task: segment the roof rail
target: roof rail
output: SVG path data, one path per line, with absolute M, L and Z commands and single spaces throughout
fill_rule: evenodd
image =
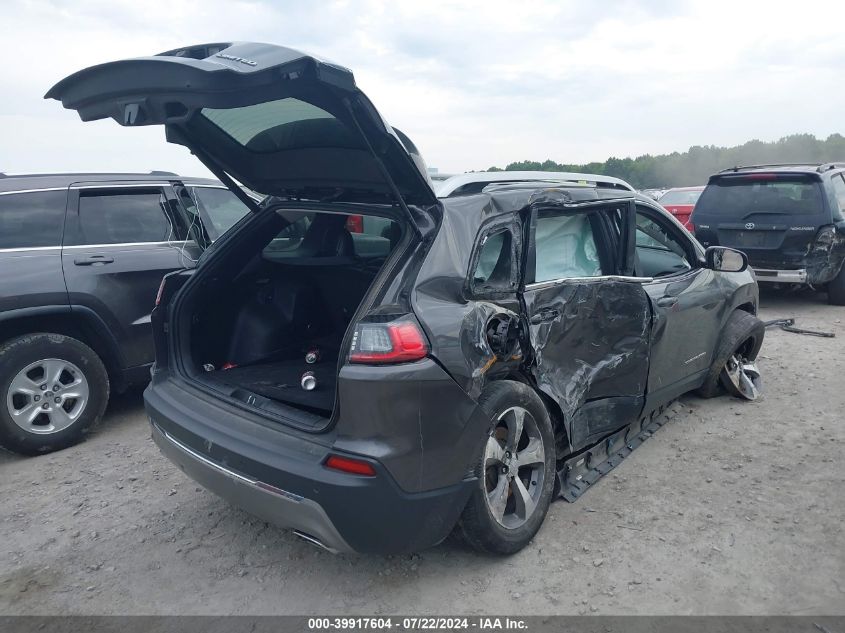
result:
M 821 173 L 837 168 L 845 168 L 845 162 L 831 162 L 829 163 L 825 163 L 819 166 L 817 170 L 820 174 Z
M 736 172 L 740 170 L 749 169 L 773 167 L 807 166 L 815 165 L 819 164 L 811 161 L 807 161 L 805 162 L 777 163 L 767 164 L 761 164 L 740 166 L 736 166 L 722 170 L 717 173 Z

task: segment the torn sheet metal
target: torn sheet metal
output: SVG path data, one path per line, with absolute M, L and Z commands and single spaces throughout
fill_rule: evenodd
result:
M 816 285 L 827 283 L 837 275 L 845 262 L 845 233 L 840 229 L 829 227 L 835 230 L 822 230 L 813 242 L 809 244 L 802 266 L 807 271 L 807 284 Z
M 504 226 L 511 224 L 518 228 L 518 209 L 505 210 L 491 197 L 485 195 L 459 198 L 449 202 L 457 211 L 444 215 L 440 229 L 418 277 L 413 300 L 415 311 L 431 343 L 432 353 L 471 397 L 477 399 L 489 380 L 519 365 L 521 354 L 518 350 L 504 358 L 491 349 L 487 334 L 490 319 L 498 315 L 516 320 L 521 311 L 515 285 L 509 292 L 492 293 L 489 299 L 471 299 L 467 283 L 467 276 L 474 263 L 472 255 L 479 233 L 479 227 L 490 225 L 491 221 Z M 514 260 L 518 262 L 521 252 L 521 232 L 515 227 L 512 236 L 514 240 Z M 528 198 L 526 194 L 512 203 L 525 204 Z
M 626 424 L 641 412 L 648 374 L 649 342 L 651 315 L 648 297 L 639 284 L 602 279 L 594 281 L 575 281 L 526 291 L 525 298 L 529 323 L 530 346 L 534 356 L 529 369 L 539 388 L 560 406 L 570 443 L 575 450 Z

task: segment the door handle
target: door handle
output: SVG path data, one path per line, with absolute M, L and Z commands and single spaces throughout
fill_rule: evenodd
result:
M 538 324 L 554 320 L 559 317 L 561 313 L 559 309 L 542 309 L 530 318 L 530 324 Z
M 679 298 L 672 296 L 664 296 L 656 301 L 657 306 L 662 307 L 671 307 L 677 304 Z
M 88 266 L 98 264 L 107 264 L 115 262 L 113 258 L 101 255 L 94 255 L 92 256 L 78 258 L 74 259 L 74 264 L 78 266 Z

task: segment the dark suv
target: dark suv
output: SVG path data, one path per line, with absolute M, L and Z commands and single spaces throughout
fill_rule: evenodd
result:
M 845 163 L 761 165 L 727 169 L 711 177 L 695 208 L 691 219 L 696 236 L 704 246 L 719 245 L 734 247 L 746 253 L 759 281 L 792 284 L 808 284 L 827 291 L 830 304 L 845 306 Z
M 216 180 L 184 179 L 170 173 L 155 172 L 148 174 L 71 174 L 0 176 L 0 444 L 19 452 L 35 453 L 64 447 L 80 439 L 102 414 L 110 392 L 147 379 L 154 354 L 149 315 L 163 274 L 192 266 L 204 246 L 246 213 L 246 206 Z
M 145 400 L 154 438 L 164 453 L 201 484 L 269 521 L 294 529 L 304 538 L 336 551 L 393 552 L 421 549 L 439 542 L 456 528 L 479 549 L 503 553 L 518 551 L 537 533 L 554 495 L 575 496 L 635 444 L 667 402 L 692 389 L 714 396 L 723 384 L 738 396 L 756 398 L 759 377 L 753 362 L 763 340 L 756 285 L 741 252 L 718 247 L 705 250 L 655 202 L 630 191 L 575 184 L 514 183 L 491 186 L 477 194 L 438 200 L 413 142 L 385 123 L 347 69 L 284 47 L 242 43 L 204 45 L 88 68 L 63 80 L 47 93 L 88 120 L 112 117 L 123 125 L 164 124 L 168 140 L 184 144 L 237 192 L 237 182 L 269 196 L 240 224 L 209 248 L 196 271 L 166 276 L 153 320 L 157 359 Z

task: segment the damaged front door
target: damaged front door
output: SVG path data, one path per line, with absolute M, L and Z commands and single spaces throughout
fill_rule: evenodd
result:
M 572 451 L 578 450 L 636 419 L 642 411 L 648 372 L 649 338 L 651 314 L 647 295 L 637 280 L 618 276 L 618 265 L 612 252 L 610 234 L 614 226 L 606 208 L 552 208 L 532 209 L 529 231 L 529 247 L 526 262 L 524 298 L 529 325 L 530 341 L 534 356 L 531 368 L 538 387 L 560 405 Z

